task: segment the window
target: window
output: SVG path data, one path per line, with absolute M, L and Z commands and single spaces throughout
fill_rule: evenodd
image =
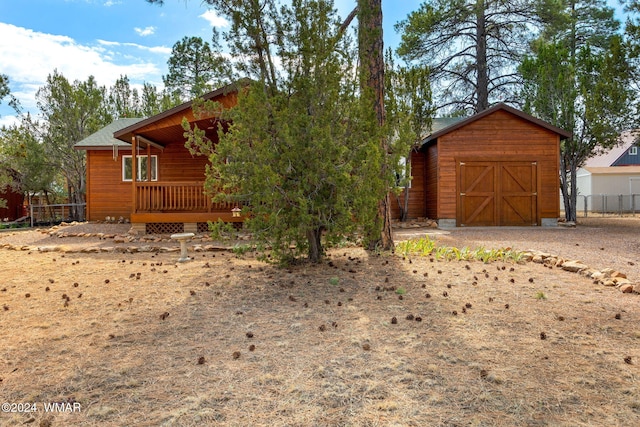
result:
M 137 168 L 136 166 L 137 181 L 147 181 L 149 169 L 151 174 L 151 181 L 157 181 L 157 155 L 150 156 L 151 167 L 149 168 L 148 166 L 149 157 L 145 155 L 138 155 L 137 158 Z M 123 156 L 122 173 L 122 181 L 132 181 L 132 156 L 130 155 Z
M 637 146 L 633 146 L 629 148 L 628 154 L 634 156 L 638 154 L 638 148 Z
M 403 156 L 399 159 L 398 165 L 398 169 L 396 173 L 396 187 L 403 187 L 407 186 L 407 188 L 411 188 L 411 180 L 412 180 L 410 164 L 407 164 L 407 157 Z

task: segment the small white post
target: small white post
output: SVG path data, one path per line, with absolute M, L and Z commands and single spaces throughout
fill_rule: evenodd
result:
M 171 235 L 171 239 L 178 240 L 180 244 L 181 253 L 178 262 L 185 262 L 191 260 L 188 255 L 187 248 L 187 242 L 190 238 L 194 237 L 194 233 L 180 233 Z

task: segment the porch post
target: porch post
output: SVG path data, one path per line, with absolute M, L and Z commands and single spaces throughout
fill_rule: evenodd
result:
M 132 163 L 131 167 L 132 173 L 132 212 L 137 213 L 136 193 L 137 175 L 137 137 L 132 135 Z
M 147 157 L 147 180 L 149 183 L 152 179 L 151 178 L 151 145 L 149 144 L 147 144 L 147 153 L 146 151 Z
M 147 160 L 147 172 L 146 170 L 147 175 L 146 180 L 147 182 L 151 182 L 151 146 L 148 142 L 147 144 L 147 148 L 146 152 Z M 153 200 L 152 189 L 148 186 L 147 185 L 148 200 L 147 202 L 150 209 L 154 209 L 154 205 L 152 204 Z

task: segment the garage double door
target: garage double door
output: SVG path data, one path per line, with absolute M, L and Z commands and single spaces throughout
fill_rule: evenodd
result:
M 537 203 L 537 162 L 507 161 L 472 161 L 459 163 L 457 187 L 459 191 L 457 210 L 457 226 L 529 226 L 538 224 Z

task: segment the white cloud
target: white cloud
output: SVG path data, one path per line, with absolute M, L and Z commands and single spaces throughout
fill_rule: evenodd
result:
M 229 27 L 229 22 L 225 18 L 218 16 L 214 10 L 210 9 L 198 16 L 204 19 L 209 22 L 212 27 Z
M 171 47 L 161 46 L 146 46 L 130 42 L 124 43 L 109 41 L 98 39 L 98 43 L 104 46 L 123 47 L 133 47 L 141 50 L 164 55 L 170 55 L 172 51 Z
M 144 28 L 144 29 L 136 27 L 134 29 L 135 32 L 142 37 L 144 37 L 155 34 L 156 28 L 152 26 L 148 26 Z
M 149 47 L 132 43 L 120 43 L 100 41 L 94 47 L 80 44 L 70 37 L 43 33 L 0 22 L 0 44 L 1 72 L 9 76 L 11 93 L 17 97 L 26 110 L 33 111 L 36 91 L 45 84 L 48 76 L 56 70 L 70 81 L 78 80 L 84 81 L 90 76 L 94 76 L 99 85 L 110 86 L 122 75 L 127 75 L 132 83 L 145 81 L 156 85 L 160 82 L 163 71 L 160 67 L 167 61 L 163 56 L 171 54 L 171 49 L 166 47 Z M 8 113 L 4 101 L 0 109 L 3 119 Z M 158 59 L 156 54 L 161 54 L 164 58 Z
M 19 118 L 14 115 L 2 115 L 4 116 L 0 116 L 0 127 L 4 126 L 9 127 L 13 125 L 19 125 L 20 123 Z
M 109 1 L 105 1 L 103 5 L 106 7 L 110 7 L 116 5 L 122 4 L 122 1 L 108 0 Z

